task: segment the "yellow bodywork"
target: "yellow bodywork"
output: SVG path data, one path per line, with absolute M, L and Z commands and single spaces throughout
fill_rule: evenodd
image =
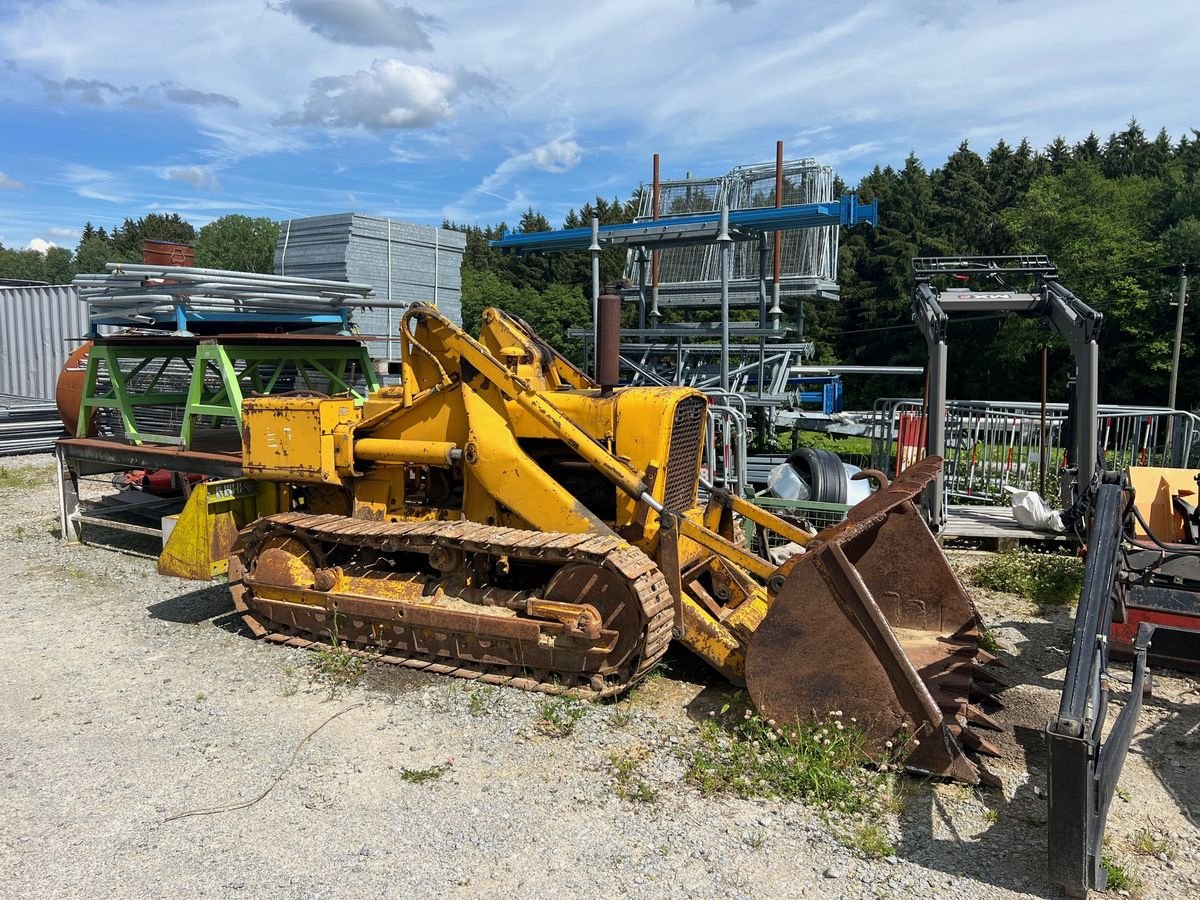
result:
M 447 518 L 545 532 L 613 534 L 642 549 L 663 568 L 676 598 L 676 634 L 686 645 L 731 679 L 741 678 L 746 642 L 768 610 L 767 591 L 746 573 L 767 577 L 774 567 L 735 544 L 732 511 L 711 503 L 707 510 L 696 505 L 707 403 L 703 394 L 691 388 L 626 388 L 605 392 L 516 321 L 495 308 L 484 311 L 481 337 L 475 341 L 431 308 L 417 304 L 406 314 L 402 328 L 402 384 L 374 392 L 359 409 L 345 398 L 271 397 L 247 399 L 243 405 L 243 469 L 249 477 L 302 490 L 315 485 L 341 492 L 346 512 L 358 518 L 397 522 Z M 669 537 L 662 536 L 663 504 L 669 505 Z M 801 542 L 809 538 L 797 529 L 788 537 Z
M 273 493 L 267 486 L 248 479 L 202 481 L 192 486 L 190 495 L 182 511 L 177 515 L 158 561 L 159 574 L 198 580 L 209 580 L 226 574 L 230 552 L 240 530 L 260 515 L 273 511 Z
M 1154 534 L 1163 540 L 1177 541 L 1182 539 L 1183 516 L 1174 508 L 1172 499 L 1175 495 L 1196 503 L 1197 482 L 1195 469 L 1156 467 L 1131 467 L 1128 471 L 1130 482 L 1134 490 L 1138 510 L 1149 524 Z M 1134 532 L 1137 537 L 1146 537 L 1146 530 L 1135 519 Z

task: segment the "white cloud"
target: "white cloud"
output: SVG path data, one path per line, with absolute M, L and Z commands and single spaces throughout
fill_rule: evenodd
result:
M 323 77 L 313 81 L 309 96 L 302 111 L 280 117 L 277 123 L 285 125 L 304 124 L 338 128 L 396 129 L 429 127 L 449 118 L 453 113 L 453 101 L 463 94 L 485 86 L 480 77 L 464 70 L 448 71 L 407 63 L 397 58 L 374 61 L 369 70 L 361 70 L 351 75 Z
M 365 47 L 386 46 L 411 50 L 432 48 L 427 29 L 441 23 L 436 17 L 421 13 L 409 5 L 399 6 L 386 0 L 288 0 L 280 5 L 279 9 L 292 14 L 316 33 L 336 43 Z
M 83 164 L 67 164 L 62 173 L 62 178 L 80 197 L 118 204 L 128 203 L 130 199 L 120 187 L 115 173 Z
M 493 191 L 513 178 L 518 172 L 532 168 L 556 174 L 566 172 L 578 165 L 582 158 L 583 152 L 582 148 L 574 139 L 565 136 L 555 138 L 547 143 L 524 152 L 515 153 L 499 164 L 496 169 L 479 184 L 477 190 L 484 193 Z
M 52 238 L 57 238 L 66 241 L 77 242 L 80 232 L 80 228 L 54 227 L 50 227 L 45 232 Z
M 23 189 L 27 186 L 24 183 L 6 176 L 4 172 L 0 171 L 0 190 L 18 190 Z
M 57 246 L 56 244 L 38 237 L 34 237 L 28 242 L 25 249 L 36 251 L 44 255 L 48 250 Z
M 189 165 L 185 166 L 164 167 L 159 170 L 160 177 L 169 180 L 185 183 L 198 190 L 220 191 L 221 187 L 219 180 L 211 167 L 199 165 Z

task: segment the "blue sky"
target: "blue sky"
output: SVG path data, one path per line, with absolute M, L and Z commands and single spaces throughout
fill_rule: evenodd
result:
M 1184 0 L 809 0 L 507 0 L 399 0 L 48 0 L 41 2 L 0 1 L 0 242 L 13 248 L 46 241 L 73 248 L 84 220 L 106 226 L 153 211 L 177 211 L 198 226 L 230 211 L 279 218 L 352 210 L 416 221 L 513 222 L 527 205 L 542 209 L 554 223 L 595 194 L 624 197 L 650 174 L 651 154 L 662 153 L 664 177 L 721 173 L 734 164 L 770 160 L 776 139 L 784 139 L 788 156 L 816 156 L 852 183 L 875 164 L 900 164 L 911 149 L 934 166 L 965 136 L 978 149 L 1028 136 L 1039 148 L 1061 133 L 1074 142 L 1094 128 L 1103 138 L 1136 115 L 1150 133 L 1165 125 L 1175 138 L 1200 123 L 1195 97 L 1198 12 Z

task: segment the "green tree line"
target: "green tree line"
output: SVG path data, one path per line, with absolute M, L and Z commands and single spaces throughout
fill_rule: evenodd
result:
M 30 249 L 0 248 L 0 277 L 58 284 L 69 283 L 77 274 L 103 273 L 108 262 L 142 262 L 142 241 L 153 240 L 194 244 L 196 266 L 268 273 L 273 272 L 273 257 L 279 229 L 278 223 L 264 217 L 253 218 L 237 214 L 223 216 L 197 230 L 177 213 L 152 213 L 138 219 L 125 218 L 122 224 L 109 231 L 86 222 L 74 251 L 61 247 L 51 247 L 44 253 Z

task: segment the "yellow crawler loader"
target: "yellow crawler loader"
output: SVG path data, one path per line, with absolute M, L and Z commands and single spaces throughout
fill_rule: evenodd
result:
M 928 458 L 851 510 L 847 520 L 814 536 L 730 493 L 702 484 L 700 473 L 707 409 L 705 395 L 686 387 L 616 387 L 616 298 L 602 298 L 600 369 L 596 381 L 577 369 L 519 320 L 497 309 L 487 309 L 476 341 L 428 305 L 413 304 L 401 325 L 402 384 L 375 392 L 358 408 L 349 399 L 297 395 L 248 399 L 243 405 L 243 466 L 246 476 L 275 484 L 276 512 L 242 530 L 229 563 L 235 604 L 255 634 L 301 647 L 333 639 L 379 653 L 381 660 L 490 683 L 579 696 L 610 697 L 627 690 L 654 667 L 673 637 L 747 692 L 761 713 L 780 722 L 840 711 L 865 726 L 869 752 L 918 770 L 973 783 L 991 779 L 975 754 L 995 752 L 972 726 L 997 727 L 975 701 L 993 699 L 995 681 L 981 666 L 991 658 L 979 648 L 980 618 L 912 502 L 936 475 L 941 460 Z M 747 549 L 736 528 L 740 516 L 804 548 L 778 567 Z

